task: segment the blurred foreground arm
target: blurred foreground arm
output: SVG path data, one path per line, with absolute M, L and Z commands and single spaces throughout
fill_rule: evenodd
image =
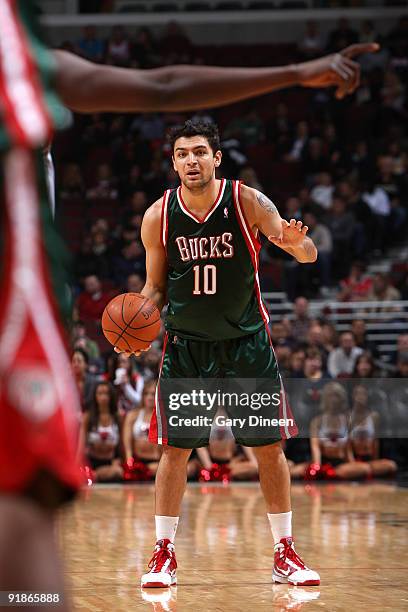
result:
M 360 54 L 378 51 L 379 47 L 376 43 L 352 45 L 341 52 L 303 63 L 271 68 L 244 68 L 193 66 L 186 65 L 162 67 L 149 70 L 127 69 L 95 64 L 66 51 L 55 51 L 54 56 L 57 62 L 57 91 L 68 108 L 78 112 L 143 112 L 191 110 L 219 106 L 264 94 L 283 88 L 297 85 L 320 88 L 336 86 L 336 97 L 341 98 L 354 92 L 360 82 L 360 66 L 352 59 Z

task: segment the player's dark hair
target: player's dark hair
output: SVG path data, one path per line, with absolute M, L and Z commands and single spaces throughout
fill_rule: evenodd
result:
M 220 141 L 218 127 L 213 123 L 200 120 L 188 120 L 182 125 L 173 127 L 169 132 L 168 137 L 169 142 L 173 152 L 176 140 L 182 137 L 188 138 L 196 136 L 202 136 L 206 138 L 213 152 L 214 153 L 220 149 Z

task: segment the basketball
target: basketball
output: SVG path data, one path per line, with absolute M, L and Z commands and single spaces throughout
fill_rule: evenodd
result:
M 155 340 L 159 333 L 160 329 L 160 313 L 155 304 L 148 298 L 138 293 L 125 293 L 116 296 L 108 303 L 104 310 L 102 317 L 102 330 L 107 340 L 114 346 L 123 351 L 130 352 L 135 352 L 146 349 Z

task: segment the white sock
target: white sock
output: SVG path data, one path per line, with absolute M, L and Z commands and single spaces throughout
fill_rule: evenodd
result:
M 173 544 L 175 537 L 179 521 L 179 517 L 155 515 L 156 537 L 156 541 L 163 539 L 169 539 Z
M 269 521 L 275 545 L 283 538 L 292 536 L 292 511 L 288 512 L 275 514 L 267 514 Z

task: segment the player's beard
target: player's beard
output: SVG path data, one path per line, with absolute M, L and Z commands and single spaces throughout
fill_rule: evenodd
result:
M 214 173 L 208 177 L 204 177 L 197 181 L 193 181 L 181 180 L 182 183 L 185 188 L 195 194 L 198 195 L 205 192 L 215 177 L 215 173 Z

